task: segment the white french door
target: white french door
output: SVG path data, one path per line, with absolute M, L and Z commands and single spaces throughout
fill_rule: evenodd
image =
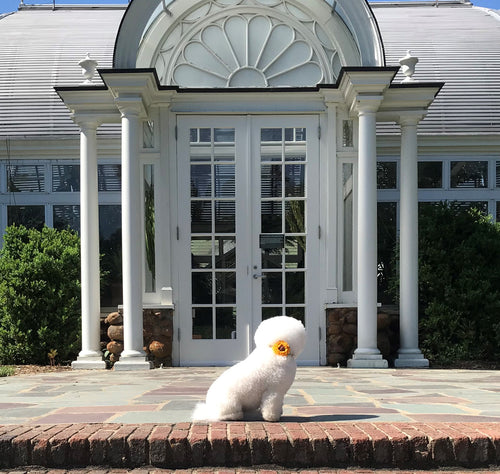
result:
M 319 302 L 319 168 L 318 117 L 314 116 L 188 116 L 178 116 L 178 150 L 179 230 L 176 263 L 179 284 L 176 311 L 180 332 L 180 365 L 227 365 L 243 359 L 253 350 L 253 332 L 263 319 L 284 314 L 298 318 L 305 324 L 308 334 L 306 349 L 300 359 L 302 363 L 319 364 L 319 321 L 321 309 Z

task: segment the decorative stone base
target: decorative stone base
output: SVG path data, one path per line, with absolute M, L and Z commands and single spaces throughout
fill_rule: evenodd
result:
M 154 363 L 150 361 L 147 361 L 145 357 L 121 357 L 119 361 L 115 363 L 113 367 L 115 371 L 124 371 L 145 370 L 149 370 L 154 368 Z
M 429 360 L 425 359 L 423 355 L 419 350 L 408 352 L 400 352 L 397 359 L 396 358 L 393 365 L 397 368 L 429 368 Z
M 379 368 L 383 369 L 388 368 L 388 364 L 387 360 L 383 359 L 381 355 L 359 355 L 354 354 L 352 358 L 347 361 L 347 368 Z
M 77 370 L 89 370 L 102 369 L 106 369 L 106 364 L 102 357 L 97 356 L 95 357 L 78 357 L 76 361 L 73 361 L 71 365 L 72 369 Z

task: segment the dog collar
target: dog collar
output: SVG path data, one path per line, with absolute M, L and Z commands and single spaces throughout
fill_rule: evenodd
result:
M 290 347 L 288 343 L 284 341 L 280 340 L 276 342 L 271 346 L 271 347 L 273 351 L 276 355 L 283 356 L 288 356 L 290 353 Z

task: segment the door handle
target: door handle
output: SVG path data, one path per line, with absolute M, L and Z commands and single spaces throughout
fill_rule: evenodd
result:
M 262 278 L 264 275 L 261 273 L 255 273 L 254 275 L 253 273 L 253 278 L 255 279 Z

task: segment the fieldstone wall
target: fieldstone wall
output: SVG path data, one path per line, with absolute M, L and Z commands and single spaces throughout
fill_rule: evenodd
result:
M 172 366 L 173 315 L 172 309 L 143 309 L 143 321 L 144 351 L 148 354 L 148 358 L 154 363 L 155 367 L 166 366 Z M 101 330 L 101 345 L 104 351 L 108 352 L 106 359 L 111 367 L 118 360 L 123 349 L 123 315 L 121 310 L 111 313 L 102 321 Z
M 333 366 L 345 366 L 348 359 L 350 359 L 357 346 L 357 308 L 329 308 L 326 312 L 327 344 L 327 364 Z M 399 316 L 398 311 L 388 307 L 381 307 L 377 315 L 378 325 L 378 330 L 377 339 L 378 347 L 384 357 L 391 365 L 397 356 L 397 352 L 399 348 Z

